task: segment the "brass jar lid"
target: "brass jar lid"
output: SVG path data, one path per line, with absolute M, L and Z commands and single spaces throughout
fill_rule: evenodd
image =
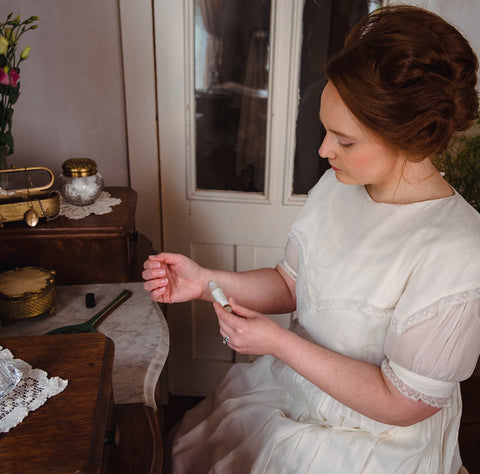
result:
M 63 175 L 67 177 L 76 177 L 74 178 L 91 176 L 97 174 L 97 166 L 95 161 L 91 159 L 87 158 L 73 158 L 65 161 L 62 166 Z

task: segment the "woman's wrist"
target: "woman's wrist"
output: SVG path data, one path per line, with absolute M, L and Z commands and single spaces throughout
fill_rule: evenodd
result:
M 213 302 L 214 300 L 211 293 L 209 284 L 211 280 L 215 282 L 214 271 L 203 267 L 201 267 L 200 279 L 202 287 L 202 293 L 200 299 L 204 301 Z
M 284 359 L 285 355 L 285 349 L 289 344 L 289 340 L 294 334 L 290 330 L 285 328 L 274 322 L 273 322 L 272 326 L 272 330 L 270 336 L 271 341 L 269 345 L 270 349 L 268 350 L 268 354 L 276 358 L 286 362 Z

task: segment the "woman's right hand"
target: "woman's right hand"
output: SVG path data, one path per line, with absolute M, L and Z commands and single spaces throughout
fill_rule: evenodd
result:
M 148 260 L 145 261 L 142 276 L 145 280 L 144 289 L 150 292 L 150 296 L 153 301 L 164 303 L 172 303 L 189 301 L 193 299 L 200 299 L 204 293 L 204 281 L 203 277 L 204 269 L 199 265 L 189 258 L 181 254 L 161 253 L 161 254 L 149 256 Z

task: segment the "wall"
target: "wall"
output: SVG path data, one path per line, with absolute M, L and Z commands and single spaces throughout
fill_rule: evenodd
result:
M 137 229 L 150 239 L 157 250 L 162 248 L 158 150 L 156 122 L 153 21 L 151 0 L 42 0 L 0 0 L 0 17 L 2 21 L 11 11 L 25 19 L 32 15 L 40 16 L 38 29 L 26 33 L 21 39 L 20 47 L 31 46 L 30 58 L 21 65 L 21 95 L 15 107 L 13 125 L 15 151 L 8 163 L 20 166 L 48 166 L 57 176 L 61 171 L 61 165 L 67 158 L 85 156 L 95 160 L 107 186 L 131 186 L 138 194 L 136 218 Z
M 475 52 L 480 56 L 480 32 L 478 28 L 478 21 L 480 18 L 480 2 L 477 0 L 411 0 L 407 1 L 395 0 L 389 0 L 384 3 L 393 4 L 408 4 L 417 5 L 432 11 L 438 14 L 451 23 L 468 39 Z
M 34 15 L 40 16 L 38 29 L 26 33 L 21 39 L 21 47 L 31 46 L 30 58 L 21 64 L 21 95 L 15 107 L 12 130 L 15 142 L 15 150 L 8 163 L 20 166 L 47 166 L 57 175 L 61 170 L 61 165 L 67 158 L 83 156 L 95 159 L 107 185 L 129 185 L 128 170 L 123 78 L 119 18 L 117 0 L 49 0 L 40 2 L 29 0 L 1 0 L 0 16 L 3 20 L 10 11 L 24 18 Z

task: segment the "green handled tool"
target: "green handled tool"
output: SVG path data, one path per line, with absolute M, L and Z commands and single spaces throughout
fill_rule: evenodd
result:
M 132 295 L 131 290 L 124 289 L 116 298 L 103 309 L 87 321 L 83 323 L 75 324 L 57 328 L 46 333 L 46 335 L 57 334 L 68 334 L 89 333 L 96 332 L 95 325 L 102 319 L 112 312 Z

